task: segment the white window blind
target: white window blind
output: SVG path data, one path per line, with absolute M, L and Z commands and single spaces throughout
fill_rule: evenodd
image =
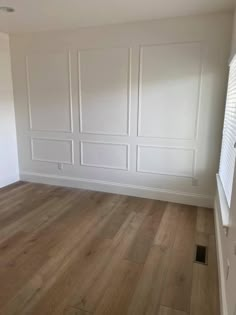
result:
M 230 65 L 230 69 L 228 87 L 226 105 L 224 122 L 223 133 L 221 154 L 219 171 L 219 175 L 220 179 L 225 195 L 229 208 L 230 208 L 233 183 L 235 166 L 236 154 L 236 92 L 236 55 Z

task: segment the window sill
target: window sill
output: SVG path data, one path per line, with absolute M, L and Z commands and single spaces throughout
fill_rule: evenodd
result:
M 223 188 L 221 182 L 219 175 L 217 173 L 216 178 L 217 182 L 218 196 L 219 196 L 220 212 L 221 216 L 222 224 L 224 228 L 228 228 L 229 226 L 229 209 L 228 205 Z

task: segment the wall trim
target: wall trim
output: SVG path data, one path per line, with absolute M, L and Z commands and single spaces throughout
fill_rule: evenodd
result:
M 58 163 L 65 164 L 74 165 L 74 143 L 73 139 L 54 138 L 48 137 L 39 137 L 31 136 L 30 139 L 31 158 L 32 161 L 46 162 L 51 163 Z M 34 145 L 33 141 L 36 140 L 40 140 L 56 142 L 69 142 L 71 145 L 71 161 L 65 161 L 55 160 L 43 159 L 37 158 L 34 154 Z
M 71 54 L 70 50 L 68 51 L 67 52 L 68 74 L 68 89 L 69 99 L 68 97 L 69 120 L 70 126 L 68 130 L 64 130 L 60 129 L 61 130 L 54 129 L 50 130 L 46 129 L 36 129 L 33 127 L 32 110 L 31 98 L 30 87 L 30 76 L 29 61 L 30 55 L 26 55 L 25 58 L 25 62 L 26 82 L 26 89 L 27 103 L 28 111 L 29 125 L 29 129 L 30 131 L 41 132 L 47 132 L 62 133 L 60 132 L 69 133 L 73 133 L 73 109 L 72 88 L 72 81 L 71 60 Z M 33 56 L 38 55 L 36 54 L 32 54 Z M 60 53 L 60 51 L 56 52 L 54 53 Z M 48 53 L 51 54 L 53 53 Z
M 111 182 L 99 180 L 82 178 L 76 178 L 42 173 L 28 172 L 20 172 L 20 178 L 21 180 L 30 182 L 61 186 L 78 188 L 120 194 L 152 199 L 180 203 L 189 205 L 193 205 L 203 207 L 213 208 L 214 202 L 214 197 L 209 195 L 196 194 L 192 193 L 181 192 L 172 190 L 162 189 L 151 187 L 140 186 L 128 184 L 123 184 L 115 182 Z
M 214 205 L 215 228 L 216 237 L 217 253 L 218 269 L 219 285 L 220 297 L 221 315 L 229 315 L 228 311 L 226 295 L 226 285 L 224 267 L 223 260 L 224 260 L 222 248 L 221 238 L 220 227 L 221 229 L 220 215 L 218 207 L 217 198 L 215 198 Z
M 105 50 L 108 48 L 99 48 L 83 49 L 79 49 L 77 52 L 77 75 L 78 97 L 79 119 L 79 130 L 80 134 L 102 135 L 115 136 L 130 136 L 130 129 L 131 121 L 130 123 L 131 113 L 131 89 L 132 55 L 132 48 L 128 47 L 111 47 L 108 49 L 121 49 L 119 48 L 127 49 L 128 53 L 128 61 L 127 78 L 128 76 L 127 85 L 127 129 L 125 133 L 116 132 L 106 132 L 97 130 L 95 131 L 84 130 L 83 125 L 83 115 L 82 110 L 83 112 L 82 93 L 82 85 L 81 64 L 81 52 L 88 51 L 96 51 Z
M 129 160 L 130 162 L 130 144 L 124 143 L 109 142 L 95 141 L 85 140 L 81 140 L 79 141 L 80 147 L 80 165 L 83 166 L 99 168 L 113 169 L 116 170 L 129 171 L 130 169 Z M 117 167 L 113 166 L 96 164 L 91 164 L 84 162 L 84 149 L 83 145 L 84 143 L 97 144 L 101 144 L 113 146 L 122 146 L 126 147 L 126 167 L 124 168 Z
M 136 155 L 136 171 L 139 173 L 155 174 L 169 176 L 179 177 L 188 178 L 192 179 L 195 178 L 196 170 L 196 149 L 194 148 L 183 147 L 177 146 L 157 145 L 142 144 L 138 144 L 136 150 L 137 154 Z M 171 150 L 176 150 L 189 151 L 193 152 L 192 167 L 192 174 L 190 175 L 186 175 L 179 173 L 173 173 L 169 172 L 167 173 L 163 172 L 159 172 L 151 171 L 143 169 L 140 168 L 140 149 L 142 148 L 153 148 Z
M 160 139 L 183 140 L 192 140 L 196 141 L 198 137 L 199 129 L 199 120 L 201 103 L 202 85 L 203 77 L 204 63 L 205 53 L 203 57 L 203 47 L 204 41 L 201 40 L 197 41 L 184 41 L 164 43 L 158 43 L 139 45 L 139 63 L 138 86 L 138 114 L 137 135 L 138 137 L 155 138 Z M 200 51 L 199 68 L 198 92 L 198 99 L 196 109 L 195 123 L 194 130 L 194 136 L 191 138 L 176 138 L 161 136 L 145 135 L 141 134 L 141 124 L 142 102 L 142 96 L 143 62 L 143 49 L 147 47 L 170 46 L 190 45 L 191 44 L 199 44 Z

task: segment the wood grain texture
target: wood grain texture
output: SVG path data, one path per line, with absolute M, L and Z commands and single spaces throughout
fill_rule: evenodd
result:
M 132 299 L 128 310 L 128 315 L 156 314 L 158 310 L 162 291 L 165 285 L 166 273 L 168 269 L 169 258 L 170 256 L 170 251 L 164 250 L 159 246 L 153 246 L 150 251 L 146 261 L 144 265 L 143 270 Z
M 216 256 L 215 237 L 213 233 L 214 219 L 213 214 L 207 210 L 204 214 L 203 208 L 199 208 L 197 214 L 197 229 L 195 239 L 196 237 L 196 243 L 208 247 L 208 256 L 207 265 L 194 264 L 193 271 L 192 287 L 191 304 L 191 314 L 195 315 L 202 314 L 200 315 L 214 314 L 219 315 L 220 313 L 218 281 L 217 265 Z
M 89 313 L 83 310 L 77 309 L 70 307 L 69 307 L 65 309 L 64 314 L 65 315 L 89 315 Z
M 180 311 L 165 307 L 166 306 L 161 306 L 159 311 L 158 315 L 187 315 L 187 313 Z
M 219 315 L 219 298 L 213 212 L 207 209 L 139 198 L 67 188 L 20 182 L 0 190 L 0 315 L 7 315 L 154 315 Z M 208 265 L 198 265 L 194 263 L 195 244 L 209 246 Z
M 192 282 L 192 273 L 194 257 L 195 241 L 196 215 L 196 210 L 194 207 L 186 206 L 182 206 L 181 211 L 180 218 L 178 222 L 178 226 L 172 250 L 170 257 L 169 266 L 167 273 L 166 281 L 162 293 L 161 304 L 169 307 L 175 309 L 183 311 L 188 313 L 190 310 L 191 288 Z

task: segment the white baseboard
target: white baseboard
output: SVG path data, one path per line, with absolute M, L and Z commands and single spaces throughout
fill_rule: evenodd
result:
M 204 207 L 213 208 L 213 197 L 207 195 L 193 194 L 169 190 L 140 186 L 117 183 L 113 182 L 109 182 L 98 180 L 79 178 L 60 176 L 55 175 L 38 173 L 28 172 L 22 172 L 20 175 L 20 179 L 26 181 L 46 184 L 85 189 L 127 195 L 160 200 Z
M 220 230 L 222 225 L 220 221 L 220 217 L 219 213 L 220 209 L 218 209 L 217 199 L 216 198 L 214 207 L 215 223 L 215 227 L 216 239 L 217 251 L 218 269 L 219 283 L 221 311 L 221 315 L 228 315 L 228 310 L 226 296 L 226 289 L 225 276 L 223 259 L 224 259 L 223 255 L 221 239 L 221 232 Z
M 0 188 L 2 188 L 9 185 L 14 183 L 18 181 L 19 181 L 19 175 L 13 175 L 15 176 L 11 176 L 6 178 L 0 179 Z

